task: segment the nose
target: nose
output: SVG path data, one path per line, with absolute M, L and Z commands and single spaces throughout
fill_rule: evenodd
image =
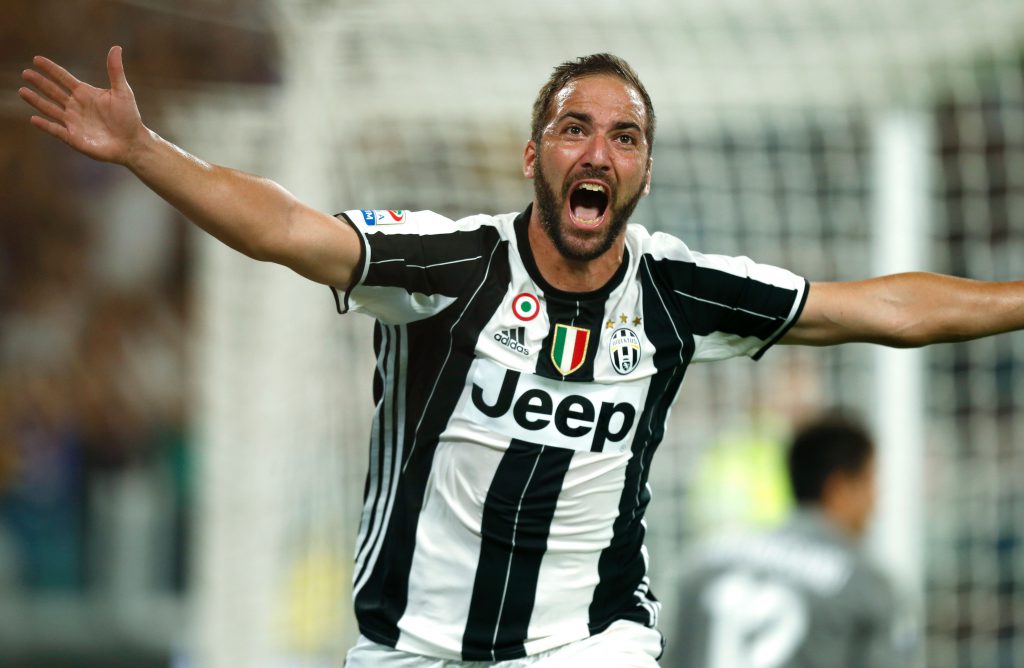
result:
M 599 134 L 595 134 L 591 139 L 587 146 L 586 152 L 583 157 L 583 167 L 595 169 L 607 172 L 611 170 L 610 147 L 607 138 Z

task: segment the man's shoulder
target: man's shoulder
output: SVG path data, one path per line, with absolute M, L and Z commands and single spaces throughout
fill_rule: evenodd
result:
M 673 234 L 659 231 L 652 232 L 640 224 L 629 224 L 627 228 L 626 236 L 628 248 L 640 257 L 645 257 L 649 261 L 662 264 L 668 267 L 677 267 L 681 265 L 688 265 L 692 267 L 717 269 L 735 273 L 740 265 L 750 262 L 749 258 L 742 256 L 730 256 L 713 253 L 708 253 L 693 249 L 681 238 Z
M 662 232 L 651 232 L 644 225 L 632 223 L 626 227 L 626 239 L 628 247 L 638 255 L 646 255 L 656 260 L 661 259 L 678 259 L 683 260 L 692 259 L 693 253 L 683 241 L 677 236 Z
M 473 229 L 483 227 L 489 227 L 498 228 L 502 230 L 508 230 L 514 227 L 514 223 L 520 214 L 517 212 L 495 214 L 479 213 L 455 219 L 451 223 L 459 228 Z
M 486 230 L 495 230 L 503 236 L 509 236 L 517 213 L 512 213 L 493 215 L 480 213 L 457 218 L 453 218 L 430 210 L 392 210 L 358 209 L 345 212 L 345 216 L 368 234 L 376 233 L 429 235 L 456 232 L 470 232 Z

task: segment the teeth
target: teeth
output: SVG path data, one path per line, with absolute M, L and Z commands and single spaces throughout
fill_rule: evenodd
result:
M 578 189 L 582 189 L 587 190 L 598 192 L 604 192 L 604 188 L 598 184 L 588 183 L 583 183 L 578 186 Z

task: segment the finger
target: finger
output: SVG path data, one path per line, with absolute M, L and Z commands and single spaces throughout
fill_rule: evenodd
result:
M 58 64 L 42 56 L 36 56 L 33 60 L 34 65 L 58 83 L 70 91 L 79 86 L 83 83 Z
M 107 70 L 112 90 L 119 91 L 130 91 L 130 87 L 127 81 L 123 64 L 122 47 L 118 46 L 114 46 L 108 51 L 107 62 Z
M 22 74 L 24 80 L 31 84 L 49 98 L 58 104 L 65 105 L 70 96 L 67 91 L 48 78 L 35 71 L 30 69 L 25 69 Z
M 41 96 L 34 91 L 26 87 L 21 87 L 18 92 L 22 99 L 39 111 L 53 119 L 60 120 L 64 118 L 65 109 L 64 108 Z
M 30 119 L 31 124 L 37 128 L 67 143 L 69 136 L 67 130 L 63 125 L 39 116 L 32 116 Z

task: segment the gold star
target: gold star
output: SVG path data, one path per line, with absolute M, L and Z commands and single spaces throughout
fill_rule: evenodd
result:
M 610 319 L 606 321 L 606 328 L 612 328 L 614 325 L 614 321 Z
M 633 320 L 633 325 L 637 327 L 641 326 L 641 319 L 639 316 L 635 316 Z
M 619 318 L 621 323 L 626 323 L 628 319 L 626 315 L 623 313 L 624 314 L 620 314 Z

